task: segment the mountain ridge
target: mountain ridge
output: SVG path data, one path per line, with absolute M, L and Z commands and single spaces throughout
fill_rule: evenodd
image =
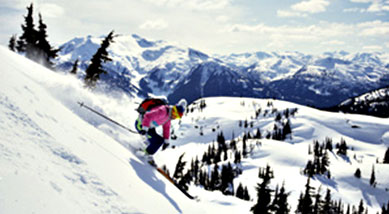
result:
M 324 107 L 334 106 L 349 98 L 365 92 L 383 87 L 385 78 L 389 73 L 389 54 L 383 53 L 362 53 L 350 54 L 342 51 L 317 55 L 312 55 L 295 52 L 275 53 L 258 52 L 226 55 L 210 55 L 194 49 L 190 47 L 180 46 L 161 40 L 153 41 L 145 39 L 137 35 L 130 36 L 118 36 L 110 47 L 109 52 L 114 61 L 104 65 L 109 74 L 102 78 L 106 82 L 123 90 L 130 88 L 127 92 L 142 96 L 153 95 L 171 97 L 174 101 L 178 95 L 186 98 L 190 102 L 202 96 L 207 96 L 206 92 L 192 96 L 188 90 L 184 93 L 179 91 L 183 84 L 191 81 L 193 70 L 199 70 L 198 65 L 201 65 L 202 73 L 212 79 L 205 78 L 201 84 L 197 84 L 195 91 L 206 91 L 203 87 L 219 81 L 215 79 L 219 76 L 220 72 L 235 73 L 236 75 L 224 75 L 225 84 L 209 93 L 227 96 L 242 96 L 262 98 L 272 97 L 311 106 Z M 73 61 L 79 58 L 81 62 L 79 67 L 81 71 L 85 70 L 92 55 L 97 48 L 101 39 L 89 36 L 82 38 L 76 38 L 63 45 L 57 63 L 59 68 L 63 70 L 69 70 Z M 261 87 L 245 88 L 241 84 L 228 79 L 227 76 L 242 77 L 247 84 Z M 231 87 L 233 90 L 223 90 Z M 263 94 L 258 91 L 265 90 Z

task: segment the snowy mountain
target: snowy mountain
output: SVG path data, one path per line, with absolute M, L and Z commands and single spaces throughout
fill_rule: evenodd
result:
M 347 99 L 369 91 L 386 86 L 389 73 L 389 55 L 382 53 L 363 53 L 351 54 L 344 52 L 325 53 L 321 55 L 309 55 L 296 52 L 274 53 L 257 52 L 253 53 L 234 54 L 223 56 L 217 55 L 211 56 L 191 48 L 163 41 L 151 41 L 136 35 L 115 37 L 115 41 L 109 49 L 114 61 L 105 65 L 109 73 L 101 78 L 111 87 L 115 87 L 135 95 L 145 95 L 150 94 L 167 96 L 173 103 L 179 97 L 186 97 L 189 102 L 199 98 L 217 95 L 232 96 L 240 96 L 260 98 L 277 98 L 301 104 L 322 107 L 334 106 Z M 80 70 L 85 70 L 89 61 L 99 46 L 102 38 L 89 37 L 83 38 L 76 38 L 62 45 L 58 62 L 59 68 L 69 71 L 73 62 L 77 59 L 81 60 Z
M 334 111 L 341 111 L 347 113 L 355 113 L 360 114 L 371 115 L 379 117 L 389 117 L 389 88 L 387 87 L 368 92 L 358 96 L 348 99 L 345 101 L 334 107 L 329 108 L 329 110 Z
M 196 213 L 250 213 L 250 208 L 257 203 L 256 187 L 265 179 L 258 174 L 269 164 L 274 174 L 268 188 L 273 190 L 284 183 L 291 213 L 296 210 L 300 194 L 304 193 L 308 175 L 307 162 L 316 160 L 316 143 L 333 142 L 334 150 L 324 149 L 329 162 L 325 173 L 313 174 L 309 185 L 315 189 L 312 194 L 320 193 L 323 200 L 326 190 L 330 190 L 334 204 L 341 200 L 345 212 L 347 205 L 358 207 L 361 200 L 370 213 L 377 213 L 389 199 L 389 165 L 381 163 L 389 143 L 389 120 L 368 116 L 326 112 L 285 101 L 264 99 L 221 97 L 208 98 L 194 101 L 181 121 L 174 121 L 173 128 L 176 139 L 171 142 L 175 146 L 159 152 L 154 157 L 157 163 L 173 174 L 180 155 L 186 163 L 183 173 L 187 174 L 193 166 L 198 166 L 200 171 L 213 178 L 222 179 L 214 173 L 223 174 L 222 169 L 230 163 L 236 173 L 226 189 L 238 192 L 239 183 L 247 188 L 251 200 L 242 200 L 232 195 L 223 195 L 220 186 L 198 185 L 194 179 L 187 182 L 190 193 L 199 197 L 199 201 L 190 200 L 155 170 L 133 154 L 142 144 L 143 139 L 80 107 L 76 101 L 82 101 L 98 111 L 131 128 L 137 115 L 134 110 L 140 99 L 129 97 L 128 93 L 94 92 L 83 87 L 83 82 L 71 75 L 50 71 L 0 46 L 0 58 L 2 66 L 0 92 L 0 213 Z M 203 159 L 205 153 L 209 155 L 200 164 L 190 164 L 193 159 Z M 211 158 L 212 147 L 221 152 Z M 155 44 L 140 40 L 143 47 Z M 358 168 L 361 172 L 360 179 L 354 175 Z M 216 74 L 221 71 L 217 65 L 212 73 Z M 346 151 L 342 150 L 342 142 L 347 142 Z M 370 184 L 373 171 L 375 175 L 374 183 Z M 142 88 L 134 84 L 135 93 Z M 234 71 L 225 73 L 233 78 Z M 200 172 L 193 174 L 193 179 L 199 176 Z M 221 143 L 221 132 L 226 142 Z M 290 127 L 290 132 L 286 132 L 287 123 Z M 197 52 L 196 56 L 207 57 Z M 239 155 L 240 161 L 234 162 Z

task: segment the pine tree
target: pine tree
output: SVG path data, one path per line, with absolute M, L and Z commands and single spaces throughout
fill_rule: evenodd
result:
M 234 158 L 235 156 L 234 163 L 237 164 L 241 163 L 241 154 L 237 149 L 235 152 Z
M 286 123 L 283 127 L 282 134 L 282 140 L 285 140 L 287 136 L 287 135 L 292 134 L 292 130 L 290 124 L 290 120 L 288 119 Z
M 217 163 L 216 163 L 213 170 L 211 174 L 210 183 L 210 189 L 213 190 L 220 190 L 221 184 L 221 178 L 219 174 L 219 167 Z
M 235 196 L 241 199 L 244 199 L 244 190 L 242 184 L 243 183 L 239 183 L 238 188 L 237 188 Z
M 388 147 L 385 153 L 384 159 L 383 162 L 385 164 L 389 164 L 389 147 Z
M 376 186 L 376 180 L 374 166 L 373 166 L 371 175 L 370 180 L 370 185 L 374 187 Z
M 271 203 L 271 193 L 272 191 L 268 186 L 272 177 L 272 173 L 270 167 L 271 166 L 266 166 L 265 176 L 263 176 L 263 182 L 256 187 L 257 193 L 257 202 L 251 209 L 251 211 L 255 214 L 266 214 L 270 213 Z
M 247 151 L 247 145 L 246 140 L 247 142 L 247 137 L 246 132 L 243 137 L 243 145 L 242 152 L 242 156 L 246 158 L 248 154 Z
M 315 203 L 313 207 L 313 213 L 321 213 L 323 209 L 323 200 L 322 202 L 321 197 L 320 190 L 321 192 L 321 188 L 320 186 L 316 194 L 315 195 Z
M 31 59 L 35 57 L 36 55 L 36 50 L 37 32 L 34 28 L 33 17 L 33 6 L 32 2 L 28 8 L 27 6 L 27 16 L 25 16 L 25 24 L 21 26 L 22 28 L 23 33 L 22 34 L 17 42 L 17 44 L 16 48 L 18 52 L 25 53 L 27 57 Z
M 322 211 L 322 213 L 333 213 L 331 194 L 331 193 L 330 189 L 327 189 L 327 192 L 325 197 L 324 200 Z
M 321 161 L 320 174 L 324 174 L 324 173 L 328 172 L 327 176 L 330 180 L 330 174 L 328 168 L 330 163 L 327 151 L 325 151 L 321 159 Z
M 244 190 L 244 200 L 249 201 L 250 201 L 250 197 L 247 187 L 245 187 Z
M 16 49 L 16 35 L 12 35 L 9 41 L 9 43 L 8 47 L 11 51 L 15 51 Z
M 314 188 L 310 186 L 310 178 L 308 178 L 305 191 L 305 194 L 301 194 L 300 197 L 297 208 L 296 213 L 303 214 L 311 214 L 313 211 L 313 201 L 311 197 L 311 192 Z
M 363 214 L 363 213 L 365 210 L 363 202 L 362 198 L 358 207 L 358 214 Z
M 361 171 L 358 167 L 354 174 L 355 177 L 357 178 L 361 178 Z
M 340 155 L 345 155 L 346 157 L 347 153 L 347 149 L 348 149 L 346 141 L 342 138 L 340 144 L 338 145 L 338 149 L 337 154 Z
M 262 137 L 261 133 L 260 128 L 257 128 L 257 130 L 254 138 L 257 139 L 261 139 Z
M 173 178 L 177 179 L 182 178 L 184 174 L 183 175 L 183 170 L 186 164 L 186 162 L 184 161 L 182 161 L 182 159 L 185 153 L 183 153 L 179 158 L 175 168 L 174 175 L 173 173 Z
M 389 214 L 389 202 L 388 200 L 387 206 L 386 208 L 384 203 L 382 206 L 382 213 L 380 214 Z
M 287 201 L 287 199 L 289 195 L 289 193 L 286 193 L 285 189 L 284 184 L 283 184 L 278 194 L 275 195 L 273 204 L 273 209 L 275 210 L 275 214 L 288 214 L 290 211 L 289 205 Z
M 43 23 L 42 17 L 40 13 L 39 15 L 39 23 L 37 35 L 37 45 L 36 43 L 37 50 L 37 54 L 36 58 L 45 66 L 52 69 L 53 63 L 50 61 L 57 57 L 57 53 L 60 49 L 55 49 L 51 46 L 47 40 L 47 33 L 46 31 L 47 25 Z
M 114 31 L 111 31 L 105 38 L 102 42 L 100 47 L 94 55 L 91 60 L 91 63 L 86 70 L 86 75 L 84 80 L 87 87 L 94 88 L 96 85 L 96 83 L 99 79 L 101 74 L 106 74 L 107 72 L 102 68 L 102 64 L 103 62 L 112 61 L 112 60 L 113 59 L 109 58 L 107 49 L 109 46 L 113 41 L 114 35 Z
M 76 75 L 77 73 L 78 66 L 79 62 L 79 59 L 78 59 L 73 63 L 72 70 L 71 69 L 70 73 Z
M 222 191 L 224 195 L 232 195 L 234 194 L 233 181 L 234 177 L 234 173 L 232 167 L 230 163 L 227 164 L 222 166 L 221 177 L 221 191 Z
M 333 149 L 332 139 L 331 139 L 327 137 L 326 136 L 325 143 L 325 147 L 327 151 L 328 149 L 331 153 Z

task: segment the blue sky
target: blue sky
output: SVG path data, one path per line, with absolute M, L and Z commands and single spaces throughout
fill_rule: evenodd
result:
M 27 12 L 26 7 L 33 1 L 36 24 L 38 11 L 42 14 L 44 22 L 48 25 L 48 39 L 52 44 L 59 45 L 75 37 L 91 35 L 96 36 L 106 35 L 113 29 L 118 33 L 124 35 L 136 34 L 151 40 L 164 40 L 191 47 L 210 54 L 216 53 L 221 54 L 237 53 L 259 51 L 298 51 L 304 53 L 318 54 L 329 51 L 368 52 L 372 51 L 389 52 L 389 0 L 274 0 L 270 1 L 260 0 L 109 0 L 48 0 L 0 0 L 0 44 L 7 45 L 12 34 L 21 35 L 21 25 Z

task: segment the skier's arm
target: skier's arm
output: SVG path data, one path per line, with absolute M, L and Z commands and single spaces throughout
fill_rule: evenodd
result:
M 169 119 L 163 126 L 163 137 L 165 140 L 169 140 L 170 138 L 170 130 L 171 122 Z

